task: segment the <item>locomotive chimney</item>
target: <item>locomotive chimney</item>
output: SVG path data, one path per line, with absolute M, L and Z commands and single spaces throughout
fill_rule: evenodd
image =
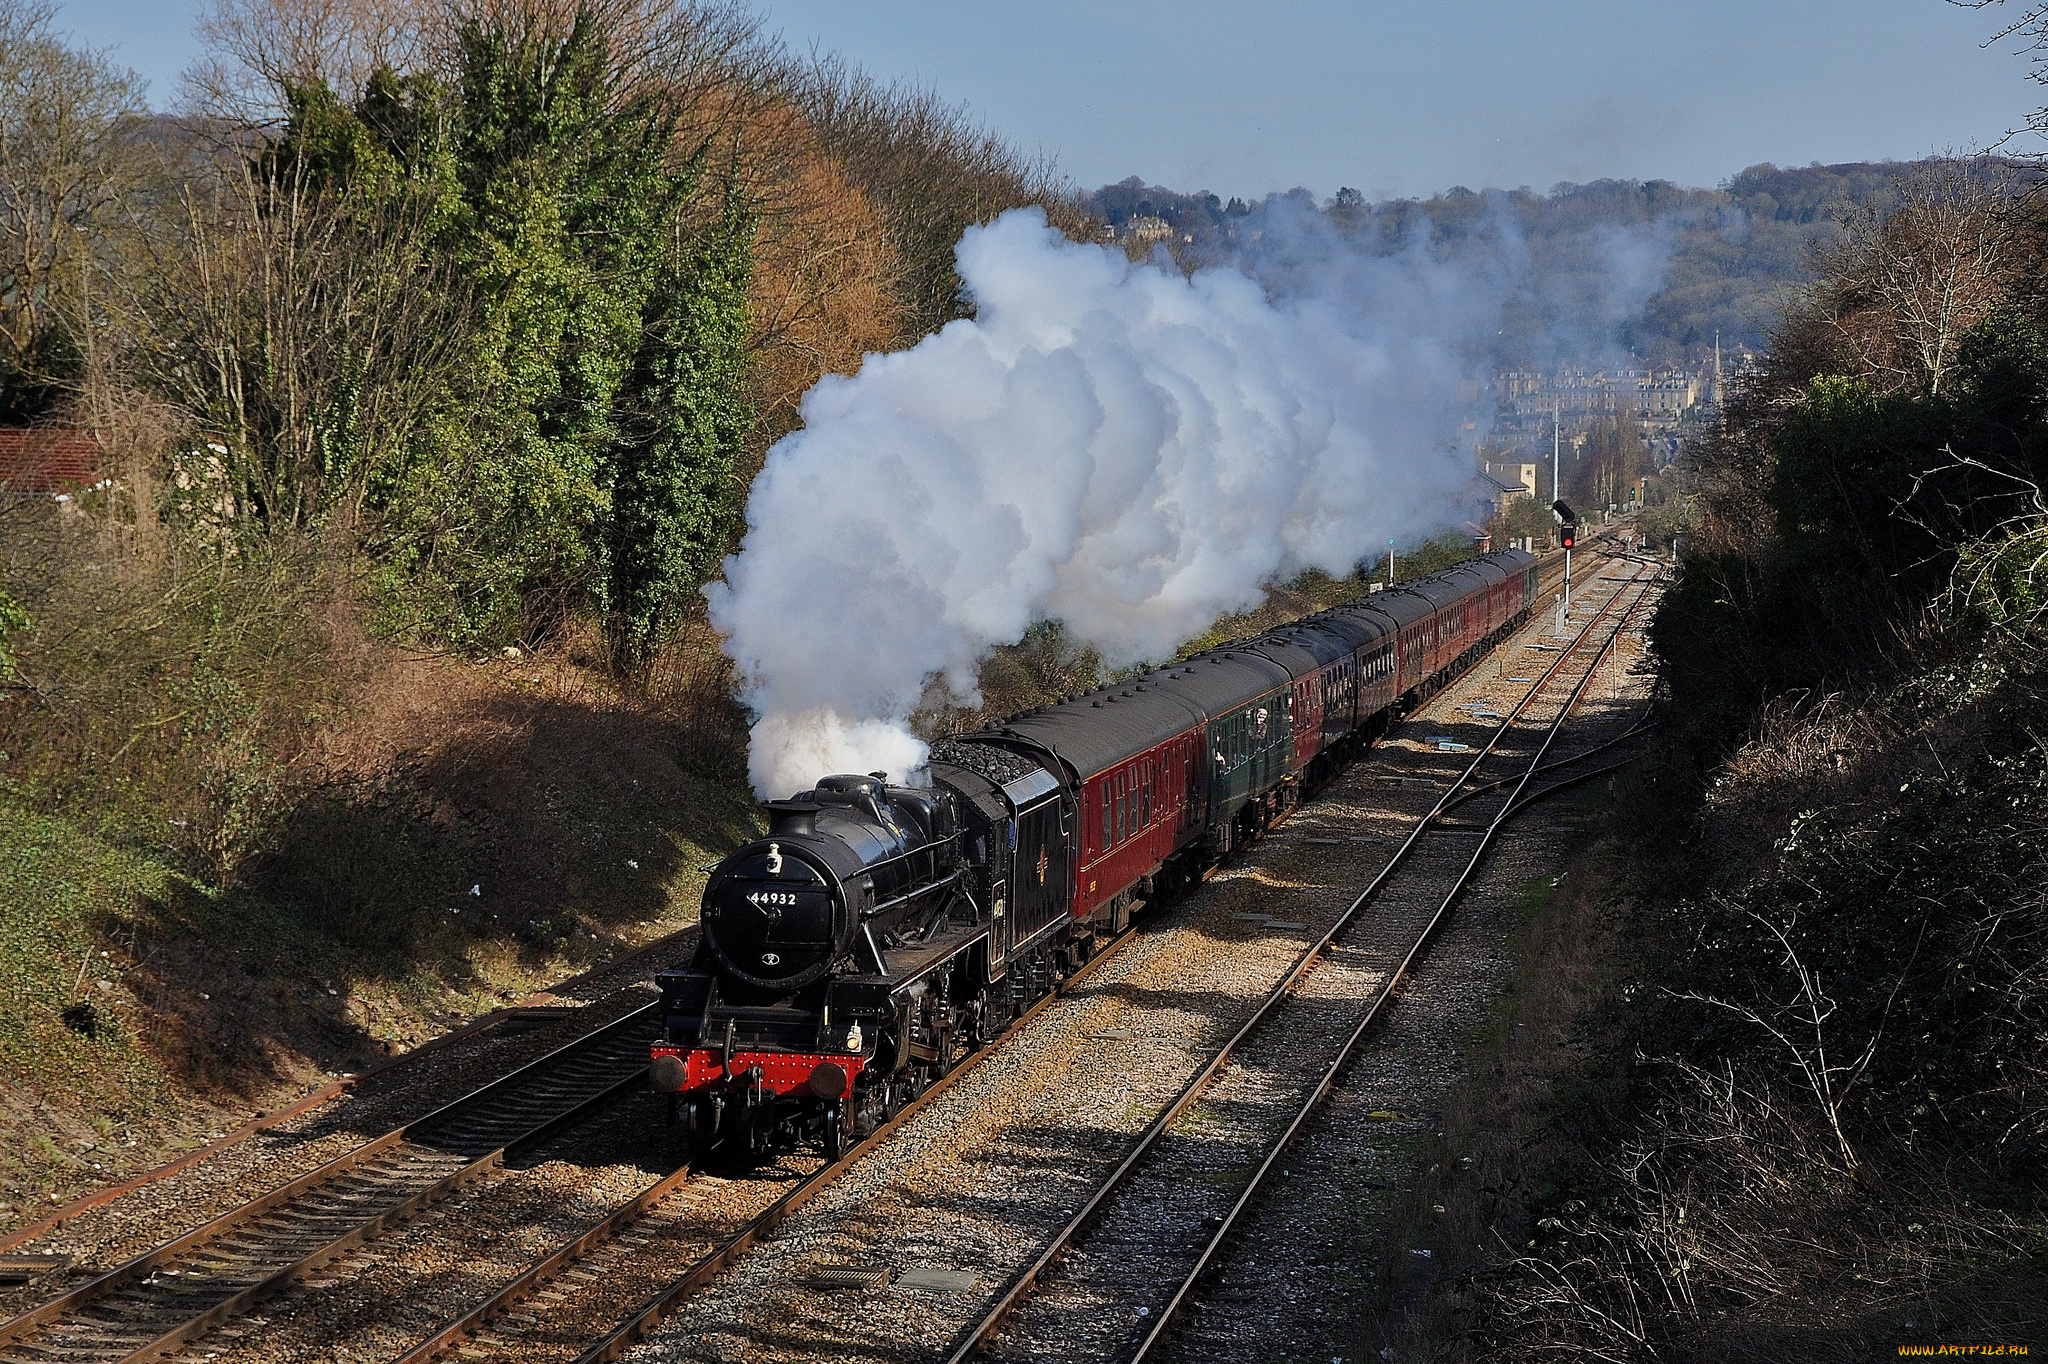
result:
M 822 807 L 814 802 L 791 800 L 778 800 L 767 803 L 770 824 L 769 835 L 781 837 L 808 835 L 814 832 L 814 818 Z

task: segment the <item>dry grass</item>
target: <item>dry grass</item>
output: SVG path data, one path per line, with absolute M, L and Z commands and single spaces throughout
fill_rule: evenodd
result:
M 1939 664 L 1897 691 L 1853 705 L 1836 696 L 1768 710 L 1675 841 L 1644 838 L 1642 812 L 1671 797 L 1644 787 L 1616 804 L 1605 842 L 1572 868 L 1558 897 L 1535 909 L 1520 938 L 1516 982 L 1484 1037 L 1399 1223 L 1435 1246 L 1434 1274 L 1388 1304 L 1395 1359 L 1857 1360 L 1911 1341 L 2026 1341 L 2048 1325 L 2048 1225 L 2041 1216 L 2038 1152 L 2048 1123 L 2043 1104 L 2040 846 L 2036 840 L 2039 752 L 2013 740 L 2013 720 L 2033 708 L 2033 685 L 2012 671 L 1988 694 Z
M 231 1112 L 265 1105 L 323 1073 L 352 1070 L 694 919 L 704 865 L 757 829 L 753 803 L 736 782 L 746 739 L 724 662 L 700 621 L 638 681 L 615 679 L 594 631 L 571 631 L 545 653 L 475 659 L 396 648 L 365 636 L 350 603 L 348 566 L 317 543 L 209 546 L 166 534 L 128 483 L 81 507 L 15 502 L 0 508 L 0 586 L 26 606 L 32 625 L 8 640 L 21 665 L 18 685 L 0 692 L 0 1131 L 8 1137 L 0 1188 L 19 1213 L 199 1141 Z

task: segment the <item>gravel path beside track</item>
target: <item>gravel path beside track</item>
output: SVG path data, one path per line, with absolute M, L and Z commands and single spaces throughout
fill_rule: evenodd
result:
M 1460 1041 L 1485 1023 L 1503 983 L 1513 974 L 1512 936 L 1531 895 L 1543 895 L 1569 858 L 1583 801 L 1600 799 L 1605 783 L 1594 782 L 1583 796 L 1560 798 L 1527 814 L 1505 839 L 1403 988 L 1364 1059 L 1354 1067 L 1288 1150 L 1291 1177 L 1268 1186 L 1209 1273 L 1160 1357 L 1175 1362 L 1274 1356 L 1352 1364 L 1378 1349 L 1377 1314 L 1384 1293 L 1403 1291 L 1431 1274 L 1427 1244 L 1394 1246 L 1400 1284 L 1379 1282 L 1395 1228 L 1387 1222 L 1414 1170 L 1414 1150 L 1422 1135 L 1438 1130 L 1441 1098 L 1463 1077 Z M 1588 739 L 1627 727 L 1646 704 L 1655 678 L 1635 671 L 1645 656 L 1640 632 L 1630 632 L 1601 666 L 1574 723 Z M 1390 1112 L 1402 1120 L 1389 1122 L 1372 1117 Z

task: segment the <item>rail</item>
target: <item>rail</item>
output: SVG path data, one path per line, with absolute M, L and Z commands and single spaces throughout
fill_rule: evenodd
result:
M 590 1032 L 209 1222 L 0 1325 L 0 1347 L 28 1343 L 48 1329 L 64 1330 L 63 1357 L 139 1363 L 162 1357 L 272 1296 L 306 1274 L 481 1178 L 516 1154 L 540 1144 L 645 1081 L 645 1051 L 634 1066 L 603 1065 L 603 1050 L 639 1036 L 659 1016 L 660 1004 L 652 1001 Z M 594 1053 L 597 1071 L 565 1107 L 556 1106 L 537 1122 L 517 1120 L 510 1139 L 497 1139 L 506 1116 L 489 1111 L 497 1104 L 518 1102 L 520 1091 Z M 480 1119 L 485 1150 L 469 1156 L 460 1140 L 464 1120 Z M 339 1203 L 338 1211 L 294 1219 L 294 1205 L 317 1200 Z M 342 1231 L 307 1237 L 300 1224 L 330 1225 L 335 1220 L 349 1223 Z M 335 1193 L 350 1175 L 371 1187 Z M 186 1273 L 178 1267 L 195 1262 L 214 1272 Z M 275 1214 L 276 1227 L 258 1225 Z

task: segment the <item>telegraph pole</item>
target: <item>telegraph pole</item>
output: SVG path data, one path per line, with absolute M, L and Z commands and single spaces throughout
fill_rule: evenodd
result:
M 1390 590 L 1394 586 L 1395 578 L 1395 540 L 1389 539 L 1389 564 L 1387 578 L 1387 585 Z

